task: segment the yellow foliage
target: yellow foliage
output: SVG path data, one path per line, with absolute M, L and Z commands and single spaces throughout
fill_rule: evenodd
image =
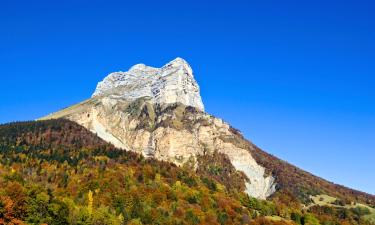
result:
M 92 215 L 93 207 L 93 193 L 90 189 L 89 191 L 88 194 L 88 211 L 90 216 Z
M 105 161 L 105 162 L 109 161 L 109 158 L 106 156 L 95 156 L 94 159 L 96 161 Z
M 158 172 L 155 176 L 155 181 L 157 182 L 161 182 L 161 176 Z
M 219 183 L 216 184 L 217 188 L 217 191 L 221 192 L 225 192 L 225 186 Z
M 180 181 L 176 181 L 174 185 L 174 189 L 178 190 L 181 189 L 182 186 Z
M 121 212 L 119 216 L 118 217 L 118 218 L 121 223 L 121 225 L 124 221 L 124 217 Z

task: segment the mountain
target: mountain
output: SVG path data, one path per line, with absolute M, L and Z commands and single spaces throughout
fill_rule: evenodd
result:
M 103 81 L 99 83 L 91 99 L 48 116 L 42 119 L 65 118 L 77 122 L 95 133 L 100 137 L 118 147 L 161 160 L 169 161 L 179 165 L 192 161 L 197 162 L 194 167 L 199 167 L 200 156 L 216 152 L 229 158 L 231 165 L 245 174 L 243 181 L 244 189 L 249 195 L 264 199 L 275 192 L 275 180 L 273 176 L 265 174 L 266 169 L 255 161 L 250 152 L 251 146 L 246 144 L 236 131 L 223 121 L 208 114 L 203 111 L 204 107 L 199 92 L 199 87 L 194 78 L 192 70 L 185 60 L 178 58 L 159 69 L 139 64 L 134 66 L 127 72 L 118 72 L 108 75 Z
M 226 176 L 227 186 L 234 186 L 252 196 L 264 200 L 279 191 L 289 191 L 306 204 L 311 203 L 311 196 L 325 194 L 349 201 L 358 201 L 375 206 L 375 196 L 334 184 L 302 170 L 263 151 L 242 136 L 240 132 L 222 120 L 206 113 L 199 92 L 199 87 L 194 78 L 193 72 L 189 64 L 181 58 L 177 58 L 159 69 L 140 64 L 131 67 L 129 71 L 111 73 L 102 81 L 98 84 L 92 98 L 58 112 L 42 118 L 42 120 L 49 119 L 64 118 L 74 121 L 95 133 L 100 137 L 120 148 L 142 154 L 143 156 L 171 162 L 181 166 L 188 163 L 192 164 L 194 169 L 198 171 L 211 171 L 220 160 L 223 167 L 234 167 L 238 173 L 234 176 Z M 215 178 L 224 181 L 222 174 Z M 219 158 L 226 159 L 224 165 Z
M 35 121 L 11 123 L 0 125 L 0 224 L 221 224 L 272 224 L 277 225 L 286 224 L 319 225 L 375 224 L 375 196 L 332 183 L 300 169 L 267 153 L 243 137 L 241 132 L 222 120 L 206 113 L 192 69 L 185 60 L 177 58 L 159 69 L 140 64 L 131 67 L 129 71 L 112 73 L 99 83 L 91 98 Z

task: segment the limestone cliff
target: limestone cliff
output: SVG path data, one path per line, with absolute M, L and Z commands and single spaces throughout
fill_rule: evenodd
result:
M 209 154 L 220 153 L 228 157 L 233 167 L 245 175 L 243 182 L 245 187 L 244 191 L 251 196 L 264 199 L 275 192 L 275 179 L 271 175 L 267 175 L 264 167 L 258 164 L 251 154 L 255 147 L 243 138 L 240 133 L 222 120 L 205 113 L 198 86 L 195 80 L 190 66 L 182 59 L 178 58 L 159 69 L 140 64 L 134 66 L 127 72 L 119 72 L 111 74 L 98 84 L 97 88 L 92 98 L 83 102 L 41 119 L 64 118 L 77 122 L 95 133 L 100 137 L 120 148 L 140 153 L 145 156 L 173 162 L 177 165 L 181 165 L 189 161 L 197 162 L 200 157 Z
M 138 64 L 130 68 L 130 70 L 126 72 L 117 72 L 109 74 L 101 83 L 100 81 L 92 97 L 101 96 L 108 96 L 115 99 L 134 100 L 143 97 L 150 97 L 152 102 L 158 104 L 167 104 L 179 102 L 185 105 L 195 107 L 203 111 L 204 107 L 199 92 L 199 87 L 193 76 L 193 72 L 189 64 L 183 58 L 177 58 L 160 68 L 156 68 L 144 65 L 145 64 Z

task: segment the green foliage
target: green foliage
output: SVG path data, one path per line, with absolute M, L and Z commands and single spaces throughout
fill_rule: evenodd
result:
M 302 224 L 305 225 L 320 225 L 319 221 L 314 215 L 310 214 L 306 214 L 302 219 Z
M 222 212 L 218 214 L 218 222 L 222 225 L 226 224 L 226 223 L 228 219 L 228 215 L 224 212 Z
M 356 207 L 352 209 L 351 209 L 353 213 L 360 217 L 361 216 L 363 216 L 371 214 L 370 210 L 368 208 L 357 206 L 359 207 Z
M 206 177 L 202 177 L 202 181 L 207 187 L 208 188 L 213 191 L 216 191 L 217 189 L 217 185 L 213 180 Z
M 291 215 L 291 220 L 292 220 L 297 224 L 302 224 L 302 218 L 300 214 L 295 212 L 294 211 Z
M 277 215 L 277 212 L 276 207 L 273 203 L 269 201 L 259 200 L 258 199 L 247 196 L 245 196 L 242 200 L 243 205 L 251 209 L 255 209 L 258 213 L 259 215 L 264 216 L 268 216 Z
M 185 220 L 189 223 L 187 224 L 191 224 L 195 225 L 200 223 L 200 221 L 198 217 L 196 216 L 192 210 L 188 210 L 186 213 Z

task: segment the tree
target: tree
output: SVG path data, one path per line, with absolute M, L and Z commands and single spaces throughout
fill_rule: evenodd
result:
M 89 189 L 88 196 L 88 212 L 91 217 L 93 210 L 93 192 L 90 190 Z
M 3 225 L 13 224 L 20 225 L 24 225 L 24 223 L 20 220 L 16 218 L 15 218 L 13 209 L 14 205 L 14 202 L 7 196 L 0 196 L 0 224 Z
M 319 221 L 314 215 L 310 214 L 306 214 L 303 218 L 302 220 L 302 224 L 307 225 L 320 225 Z

